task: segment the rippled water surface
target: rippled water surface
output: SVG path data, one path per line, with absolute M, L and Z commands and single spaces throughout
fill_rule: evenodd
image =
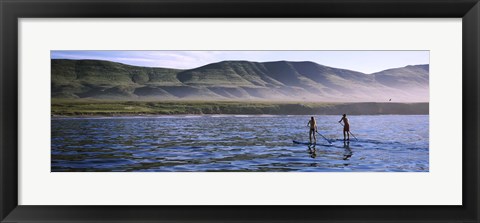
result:
M 408 116 L 396 115 L 374 116 L 350 116 L 351 130 L 358 140 L 351 137 L 350 143 L 343 143 L 342 126 L 337 122 L 341 116 L 316 116 L 320 133 L 333 141 L 331 145 L 317 135 L 318 144 L 314 146 L 293 143 L 292 140 L 308 142 L 308 116 L 262 116 L 234 115 L 206 115 L 202 116 L 179 116 L 80 118 L 52 118 L 52 133 L 51 168 L 53 172 L 72 171 L 173 171 L 181 172 L 200 171 L 262 171 L 266 172 L 293 171 L 339 172 L 348 171 L 429 171 L 429 127 L 428 116 Z

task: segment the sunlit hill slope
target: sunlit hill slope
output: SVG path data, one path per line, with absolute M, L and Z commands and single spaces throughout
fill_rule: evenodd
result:
M 235 61 L 224 61 L 186 70 L 132 66 L 108 61 L 90 60 L 75 60 L 51 59 L 51 82 L 52 98 L 127 100 L 221 100 L 240 101 L 244 100 L 259 101 L 301 101 L 324 102 L 385 102 L 391 100 L 397 102 L 428 102 L 429 96 L 429 65 L 415 65 L 385 70 L 377 73 L 369 74 L 343 69 L 330 67 L 311 62 L 291 62 L 287 61 L 265 62 Z

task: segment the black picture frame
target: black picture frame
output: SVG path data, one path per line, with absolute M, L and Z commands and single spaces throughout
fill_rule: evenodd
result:
M 192 221 L 197 222 L 479 222 L 479 163 L 480 163 L 478 134 L 479 120 L 478 106 L 479 86 L 479 32 L 480 6 L 477 0 L 275 0 L 141 0 L 98 1 L 90 0 L 0 0 L 0 36 L 1 40 L 0 59 L 0 89 L 1 110 L 0 117 L 0 216 L 1 222 L 188 222 Z M 215 18 L 238 17 L 261 18 L 329 17 L 338 18 L 462 18 L 463 70 L 462 78 L 463 146 L 463 205 L 459 206 L 268 206 L 32 206 L 18 205 L 18 157 L 17 153 L 18 139 L 18 22 L 18 18 L 76 18 L 74 17 L 91 18 L 175 17 L 208 17 Z

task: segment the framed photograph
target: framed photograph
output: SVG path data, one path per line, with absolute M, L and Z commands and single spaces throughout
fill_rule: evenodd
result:
M 239 222 L 479 222 L 479 198 L 478 107 L 479 5 L 477 0 L 457 1 L 276 1 L 129 1 L 1 1 L 1 149 L 0 222 Z

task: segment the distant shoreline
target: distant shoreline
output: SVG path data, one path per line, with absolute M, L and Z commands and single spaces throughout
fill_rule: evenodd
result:
M 340 115 L 344 113 L 351 115 L 429 115 L 429 103 L 425 102 L 414 103 L 376 102 L 327 103 L 303 102 L 272 102 L 228 101 L 106 101 L 94 100 L 90 101 L 86 100 L 79 101 L 73 100 L 57 100 L 53 99 L 51 106 L 51 117 L 75 117 L 122 116 L 139 116 L 162 115 Z

